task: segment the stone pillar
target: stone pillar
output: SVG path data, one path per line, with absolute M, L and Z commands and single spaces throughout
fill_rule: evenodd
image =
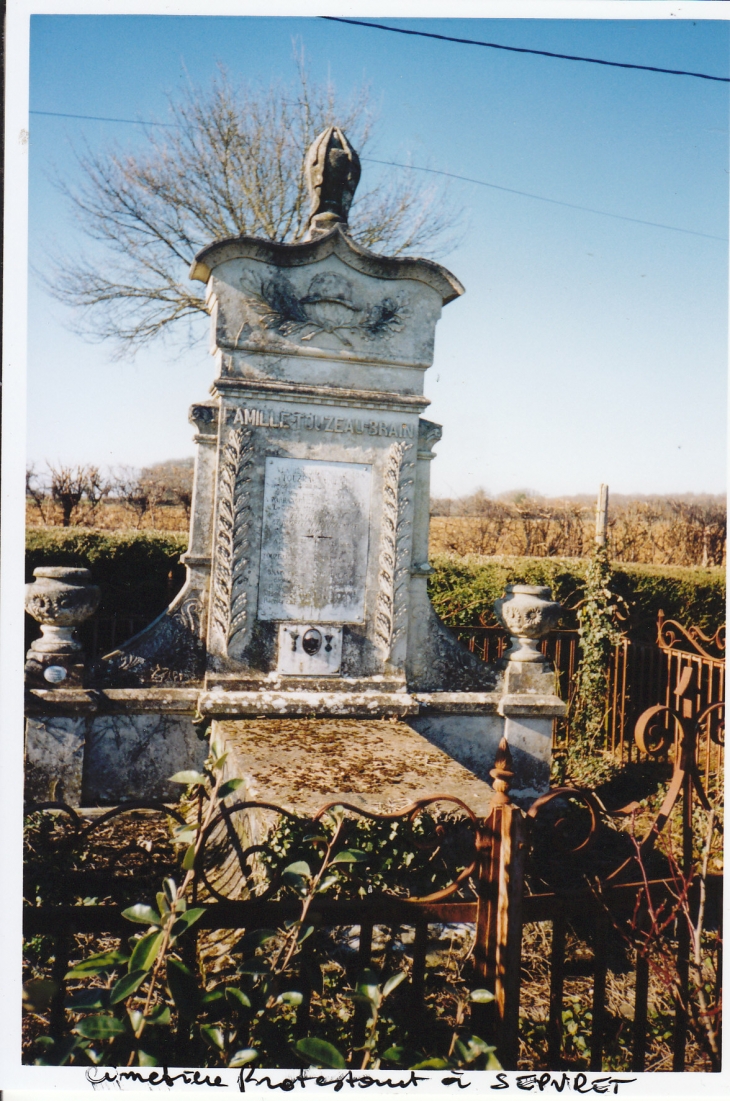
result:
M 203 593 L 207 593 L 210 575 L 213 532 L 213 510 L 217 456 L 218 415 L 217 403 L 200 403 L 192 406 L 188 417 L 197 430 L 194 439 L 196 450 L 191 509 L 190 534 L 187 552 L 181 558 L 181 562 L 186 565 L 188 573 L 187 586 Z
M 80 689 L 84 681 L 85 656 L 74 629 L 95 612 L 101 596 L 98 586 L 91 584 L 91 572 L 85 568 L 59 567 L 38 567 L 34 571 L 35 582 L 26 585 L 25 606 L 27 612 L 41 623 L 42 636 L 34 641 L 28 651 L 25 669 L 27 686 L 47 693 L 57 686 L 72 691 Z M 49 714 L 27 718 L 25 736 L 25 794 L 27 799 L 38 801 L 56 800 L 75 805 L 80 804 L 87 725 L 85 715 Z
M 417 683 L 425 679 L 427 672 L 425 667 L 428 652 L 427 637 L 432 626 L 431 621 L 431 608 L 427 588 L 428 577 L 433 572 L 429 562 L 430 490 L 430 464 L 435 457 L 432 448 L 442 437 L 442 427 L 420 417 L 418 424 L 418 438 L 414 484 L 414 517 L 411 567 L 410 572 L 410 611 L 408 635 L 409 641 L 407 671 L 409 683 Z
M 506 595 L 494 603 L 494 610 L 511 634 L 511 647 L 507 654 L 503 694 L 498 708 L 505 721 L 505 733 L 520 786 L 513 794 L 516 801 L 524 803 L 546 791 L 549 785 L 552 754 L 552 719 L 565 716 L 565 705 L 556 695 L 555 674 L 538 648 L 538 641 L 557 625 L 561 614 L 561 605 L 552 601 L 549 587 L 514 584 L 506 586 Z

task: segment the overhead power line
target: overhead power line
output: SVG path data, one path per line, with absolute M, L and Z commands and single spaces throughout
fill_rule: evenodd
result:
M 693 230 L 626 216 L 544 196 L 441 170 L 415 165 L 363 156 L 361 159 L 368 162 L 414 171 L 419 171 L 442 176 L 545 202 L 612 218 L 721 241 L 726 241 L 726 238 Z M 174 127 L 178 124 L 147 121 L 36 110 L 30 110 L 30 114 L 55 117 L 150 126 Z
M 559 59 L 584 62 L 606 66 L 647 71 L 666 74 L 688 76 L 708 80 L 730 83 L 730 77 L 722 77 L 704 73 L 613 61 L 608 60 L 535 49 L 510 46 L 484 41 L 456 37 L 429 32 L 400 28 L 362 20 L 328 16 L 322 16 L 318 18 L 354 25 L 362 26 L 405 35 L 429 38 L 449 42 L 483 47 L 517 53 L 529 54 Z
M 380 160 L 365 156 L 360 159 L 370 162 L 440 175 L 482 186 L 578 210 L 635 223 L 684 233 L 727 242 L 727 238 L 661 223 L 635 218 L 564 201 L 495 184 L 489 182 L 444 171 L 421 166 L 404 164 L 399 162 Z
M 136 119 L 127 119 L 97 116 L 49 111 L 30 110 L 29 114 L 96 121 L 133 124 L 138 125 L 172 127 L 176 127 L 176 123 L 169 123 L 155 122 Z

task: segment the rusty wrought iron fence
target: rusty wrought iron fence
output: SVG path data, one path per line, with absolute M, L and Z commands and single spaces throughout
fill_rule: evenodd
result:
M 707 803 L 696 770 L 697 721 L 678 720 L 682 733 L 676 746 L 673 782 L 658 815 L 635 846 L 627 834 L 607 833 L 626 842 L 617 855 L 596 844 L 606 832 L 600 805 L 590 792 L 567 788 L 555 789 L 535 802 L 526 815 L 508 801 L 512 769 L 508 746 L 503 742 L 493 771 L 495 794 L 492 812 L 484 819 L 454 796 L 434 795 L 387 816 L 345 804 L 343 810 L 353 816 L 411 827 L 436 805 L 448 811 L 416 845 L 444 880 L 414 894 L 402 885 L 374 890 L 361 880 L 345 897 L 313 896 L 306 917 L 318 932 L 304 943 L 297 982 L 304 996 L 297 1012 L 296 1035 L 306 1035 L 312 1008 L 312 953 L 319 951 L 317 937 L 335 928 L 357 929 L 357 954 L 352 974 L 371 965 L 374 928 L 387 926 L 408 945 L 410 983 L 402 993 L 412 1028 L 424 1017 L 433 965 L 429 963 L 430 931 L 441 926 L 474 928 L 468 983 L 494 991 L 495 1002 L 471 1007 L 473 1033 L 495 1042 L 504 1068 L 518 1067 L 521 1023 L 521 951 L 526 928 L 533 923 L 550 922 L 549 1010 L 545 1043 L 534 1062 L 550 1069 L 565 1067 L 565 978 L 574 962 L 568 958 L 566 933 L 574 925 L 593 950 L 582 962 L 592 980 L 592 1025 L 584 1065 L 596 1071 L 604 1066 L 608 1015 L 605 998 L 611 936 L 616 933 L 634 946 L 632 1070 L 644 1070 L 649 1045 L 649 940 L 642 938 L 642 923 L 660 913 L 665 924 L 678 927 L 667 939 L 678 978 L 672 1045 L 673 1070 L 683 1071 L 689 1027 L 689 936 L 683 924 L 721 914 L 721 876 L 697 873 L 686 848 L 681 872 L 655 876 L 649 871 L 655 843 L 679 801 L 686 829 L 694 792 Z M 62 875 L 41 894 L 57 892 L 52 903 L 28 895 L 24 915 L 25 936 L 53 936 L 53 978 L 58 987 L 51 1008 L 51 1027 L 59 1037 L 67 1030 L 65 978 L 70 960 L 79 957 L 74 938 L 80 934 L 124 936 L 130 932 L 122 908 L 164 868 L 164 843 L 137 836 L 142 815 L 155 814 L 158 821 L 185 822 L 176 808 L 136 801 L 89 818 L 58 802 L 28 806 L 30 814 L 64 816 L 70 826 L 60 834 L 60 853 L 100 836 L 105 859 Z M 275 805 L 249 801 L 220 806 L 204 835 L 194 866 L 193 901 L 205 907 L 199 931 L 277 929 L 302 916 L 302 899 L 279 893 L 290 854 L 268 847 L 261 814 L 316 830 L 333 805 L 304 820 Z M 116 855 L 107 830 L 130 813 L 139 817 Z M 581 803 L 588 828 L 565 832 L 566 808 Z M 524 867 L 526 852 L 533 842 L 537 856 Z M 559 882 L 550 884 L 551 865 Z M 193 941 L 186 950 L 195 959 Z
M 675 704 L 681 698 L 682 713 L 689 717 L 698 715 L 715 704 L 723 704 L 725 689 L 725 632 L 723 627 L 712 637 L 705 636 L 698 627 L 685 627 L 659 614 L 655 644 L 623 637 L 613 651 L 609 673 L 606 726 L 606 747 L 623 763 L 642 760 L 645 756 L 634 741 L 633 731 L 640 714 L 656 703 Z M 578 630 L 557 630 L 541 641 L 540 650 L 555 667 L 560 698 L 570 701 L 580 657 Z M 701 733 L 698 757 L 706 782 L 722 775 L 724 740 L 723 715 L 719 707 L 708 713 Z M 456 628 L 460 639 L 483 660 L 491 662 L 501 659 L 509 646 L 509 633 L 500 626 Z M 554 721 L 553 748 L 565 748 L 569 743 L 569 720 Z

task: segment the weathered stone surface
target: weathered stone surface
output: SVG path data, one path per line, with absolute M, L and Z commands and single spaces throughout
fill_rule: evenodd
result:
M 545 659 L 537 647 L 537 642 L 558 624 L 562 611 L 560 604 L 552 601 L 549 587 L 520 584 L 511 584 L 506 586 L 505 595 L 494 603 L 494 610 L 511 633 L 512 637 L 512 645 L 506 656 L 510 662 L 527 663 L 544 663 Z
M 88 569 L 72 567 L 39 567 L 34 570 L 35 581 L 25 586 L 25 607 L 27 612 L 43 625 L 51 625 L 55 627 L 75 627 L 91 616 L 98 606 L 101 594 L 99 588 L 91 583 L 91 574 Z M 68 649 L 77 650 L 81 647 L 77 642 Z M 41 640 L 38 640 L 38 648 L 43 648 Z
M 86 568 L 65 567 L 39 567 L 34 570 L 35 581 L 25 586 L 25 606 L 27 613 L 41 623 L 41 637 L 33 641 L 27 655 L 25 670 L 27 682 L 41 686 L 52 683 L 82 684 L 84 670 L 82 648 L 75 635 L 75 628 L 91 616 L 98 606 L 101 594 L 99 588 L 91 583 L 91 573 Z
M 362 622 L 364 618 L 372 470 L 371 465 L 270 457 L 266 460 L 258 612 L 258 619 L 281 621 L 293 620 L 328 623 Z
M 536 798 L 547 791 L 550 785 L 551 752 L 552 746 L 552 717 L 537 716 L 526 709 L 520 714 L 505 717 L 505 734 L 510 747 L 515 775 L 514 784 L 509 796 L 516 802 L 526 807 Z
M 202 715 L 291 716 L 329 715 L 334 717 L 371 716 L 399 716 L 417 713 L 419 704 L 407 692 L 365 691 L 355 691 L 346 686 L 330 691 L 287 691 L 261 684 L 256 691 L 215 690 L 201 694 L 198 706 Z
M 404 723 L 393 721 L 358 721 L 319 719 L 301 720 L 215 720 L 211 734 L 217 745 L 227 752 L 226 775 L 246 780 L 237 796 L 271 802 L 300 814 L 313 814 L 326 803 L 338 800 L 378 811 L 392 811 L 404 808 L 416 799 L 435 794 L 456 794 L 479 815 L 488 813 L 493 794 L 491 786 Z
M 552 730 L 552 718 L 535 717 L 534 710 L 526 708 L 523 716 L 503 718 L 501 714 L 438 713 L 408 718 L 409 725 L 484 782 L 489 781 L 500 739 L 506 735 L 512 755 L 515 775 L 509 798 L 525 808 L 549 788 Z
M 89 720 L 86 748 L 83 787 L 83 805 L 112 804 L 122 800 L 140 797 L 176 801 L 182 792 L 180 785 L 169 783 L 169 777 L 181 769 L 200 768 L 206 756 L 207 745 L 197 737 L 191 718 L 164 714 L 132 715 L 98 715 Z
M 201 634 L 206 593 L 187 584 L 172 604 L 144 630 L 126 642 L 123 646 L 104 657 L 90 672 L 89 683 L 97 687 L 116 686 L 137 687 L 191 684 L 202 681 L 205 665 L 205 649 Z
M 388 723 L 378 728 L 378 745 L 366 720 L 347 728 L 354 740 L 360 727 L 373 788 L 395 789 L 396 759 L 410 769 L 410 750 L 437 765 L 444 782 L 460 797 L 486 781 L 502 733 L 515 733 L 516 789 L 532 792 L 547 784 L 550 722 L 563 711 L 541 661 L 509 661 L 506 670 L 482 663 L 439 620 L 428 599 L 429 468 L 442 428 L 425 419 L 424 375 L 433 358 L 435 328 L 443 306 L 464 292 L 454 275 L 425 259 L 377 257 L 347 236 L 344 221 L 357 177 L 356 155 L 341 132 L 332 127 L 317 140 L 309 161 L 312 204 L 311 238 L 292 245 L 241 237 L 216 241 L 198 254 L 190 275 L 205 282 L 217 374 L 208 399 L 190 408 L 197 449 L 186 585 L 171 606 L 145 630 L 99 662 L 89 682 L 95 695 L 58 691 L 30 694 L 33 714 L 91 715 L 86 774 L 89 794 L 102 799 L 167 791 L 164 778 L 202 755 L 190 722 L 195 709 L 217 721 L 240 718 L 248 752 L 252 719 L 268 717 L 272 723 L 258 723 L 260 768 L 279 750 L 286 719 L 408 717 L 424 734 Z M 342 785 L 320 726 L 306 757 L 322 785 Z M 524 610 L 517 633 L 523 642 L 511 656 L 534 655 L 535 615 Z M 503 604 L 507 618 L 519 603 L 517 590 Z M 376 776 L 380 757 L 388 768 Z
M 79 805 L 81 799 L 87 719 L 81 716 L 49 716 L 41 718 L 30 717 L 26 720 L 25 743 L 25 799 L 40 802 L 52 800 L 63 801 L 71 805 Z

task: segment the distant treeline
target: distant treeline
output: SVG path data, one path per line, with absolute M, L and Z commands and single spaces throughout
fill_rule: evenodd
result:
M 588 497 L 546 498 L 527 492 L 517 492 L 493 498 L 481 491 L 461 498 L 435 498 L 431 505 L 431 553 L 560 557 L 584 557 L 592 551 L 595 534 L 595 501 Z M 664 565 L 701 566 L 723 565 L 726 560 L 727 513 L 725 497 L 720 495 L 631 496 L 615 495 L 610 498 L 608 520 L 608 544 L 611 557 L 617 561 Z
M 97 530 L 118 531 L 132 529 L 158 529 L 187 532 L 190 520 L 194 460 L 190 458 L 165 462 L 141 469 L 125 466 L 104 469 L 92 464 L 47 463 L 40 471 L 33 464 L 26 469 L 26 507 L 28 525 L 47 527 L 85 527 Z
M 140 470 L 128 467 L 104 470 L 91 464 L 75 466 L 47 463 L 42 471 L 29 466 L 26 479 L 27 516 L 29 525 L 41 527 L 84 527 L 95 530 L 120 531 L 135 529 L 188 532 L 192 495 L 193 459 L 165 462 Z M 492 498 L 481 490 L 460 498 L 434 498 L 431 504 L 431 554 L 481 555 L 488 556 L 586 557 L 595 545 L 595 501 L 589 497 L 545 498 L 531 491 L 517 491 Z M 608 547 L 614 561 L 660 565 L 721 566 L 726 562 L 726 498 L 719 495 L 611 496 L 608 517 Z

